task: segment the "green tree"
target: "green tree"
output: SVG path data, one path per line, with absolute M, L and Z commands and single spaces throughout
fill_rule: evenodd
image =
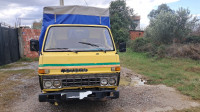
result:
M 153 9 L 148 15 L 149 19 L 152 19 L 156 18 L 157 15 L 161 13 L 161 11 L 164 12 L 174 13 L 175 11 L 170 8 L 170 7 L 165 4 L 162 4 L 157 7 L 159 8 L 155 10 Z
M 150 24 L 146 30 L 145 35 L 145 37 L 147 37 L 151 39 L 154 43 L 159 45 L 163 43 L 166 44 L 172 43 L 174 37 L 174 33 L 176 22 L 176 16 L 173 14 L 169 12 L 167 12 L 161 11 L 160 14 L 158 14 L 156 18 L 151 20 L 150 23 Z
M 197 36 L 199 36 L 200 39 L 200 23 L 197 23 L 194 28 L 192 34 L 192 35 Z
M 131 29 L 135 29 L 136 25 L 135 26 L 133 19 L 132 21 L 131 16 L 134 16 L 133 9 L 130 8 L 126 6 L 126 4 L 125 0 L 115 0 L 117 1 L 112 1 L 109 8 L 110 10 L 111 27 L 112 32 L 116 43 L 119 44 L 121 42 L 127 41 L 129 37 L 129 30 Z
M 183 41 L 184 38 L 188 37 L 194 28 L 197 22 L 198 21 L 196 17 L 193 18 L 188 9 L 180 8 L 176 11 L 176 25 L 174 30 L 175 32 L 174 31 L 174 36 L 175 36 L 177 41 L 179 42 Z
M 158 9 L 156 10 L 153 11 L 155 12 L 160 12 L 158 13 L 157 13 L 153 16 L 150 17 L 154 17 L 150 19 L 150 24 L 146 30 L 145 35 L 145 37 L 149 37 L 152 41 L 158 45 L 163 44 L 170 44 L 173 42 L 181 42 L 187 37 L 188 37 L 191 32 L 197 21 L 197 19 L 192 17 L 189 10 L 188 9 L 180 8 L 180 9 L 176 11 L 172 11 L 168 9 L 171 9 L 167 6 L 166 5 L 168 11 L 166 11 L 166 8 L 164 10 L 160 10 L 163 8 L 159 8 L 160 7 L 164 5 L 162 3 L 162 5 L 158 7 Z

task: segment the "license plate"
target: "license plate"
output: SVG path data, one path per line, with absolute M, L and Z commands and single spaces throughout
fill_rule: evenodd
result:
M 88 91 L 86 92 L 68 92 L 66 96 L 66 98 L 73 99 L 80 99 L 81 100 L 85 98 L 86 97 L 88 97 L 88 95 L 92 94 L 92 91 Z
M 80 96 L 79 92 L 70 92 L 68 93 L 67 93 L 66 97 L 68 98 L 72 98 L 75 99 L 73 98 L 77 99 L 75 98 L 79 99 L 80 97 Z

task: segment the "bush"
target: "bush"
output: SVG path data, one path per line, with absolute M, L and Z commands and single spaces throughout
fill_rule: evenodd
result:
M 145 52 L 148 53 L 146 54 L 150 56 L 154 56 L 158 53 L 157 52 L 158 47 L 153 43 L 149 40 L 149 38 L 142 37 L 140 38 L 135 39 L 137 40 L 133 40 L 129 43 L 129 47 L 130 47 L 132 51 L 137 52 Z
M 200 36 L 189 36 L 191 37 L 187 37 L 184 42 L 185 43 L 200 43 Z
M 191 43 L 187 44 L 179 44 L 175 43 L 170 45 L 160 44 L 162 45 L 157 45 L 155 44 L 147 38 L 141 37 L 143 38 L 138 38 L 135 40 L 129 41 L 131 42 L 127 45 L 131 48 L 132 51 L 137 52 L 144 52 L 149 56 L 155 56 L 159 58 L 168 57 L 175 57 L 190 58 L 196 60 L 200 60 L 200 44 L 194 44 L 194 42 L 199 42 L 193 39 L 193 42 L 192 39 L 189 41 L 187 41 Z
M 157 53 L 156 54 L 161 58 L 165 57 L 166 51 L 166 45 L 160 45 L 157 50 Z
M 172 45 L 167 48 L 166 49 L 166 55 L 170 57 L 179 57 L 190 58 L 196 60 L 200 60 L 200 44 L 174 44 Z
M 133 51 L 138 52 L 142 52 L 147 51 L 146 47 L 149 42 L 146 38 L 142 37 L 140 38 L 135 39 L 137 40 L 131 40 L 130 45 L 130 47 Z

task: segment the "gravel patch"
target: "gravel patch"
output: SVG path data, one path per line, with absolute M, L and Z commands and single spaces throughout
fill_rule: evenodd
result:
M 22 94 L 17 101 L 13 102 L 12 106 L 10 111 L 17 112 L 73 112 L 104 112 L 108 111 L 115 112 L 150 112 L 180 110 L 193 107 L 200 106 L 199 103 L 192 100 L 188 97 L 181 94 L 173 88 L 165 86 L 166 85 L 146 85 L 145 83 L 145 79 L 141 75 L 137 74 L 126 68 L 122 68 L 122 73 L 121 77 L 131 77 L 131 83 L 134 83 L 127 86 L 121 86 L 119 87 L 120 93 L 120 98 L 118 99 L 110 100 L 105 102 L 85 101 L 84 100 L 80 101 L 76 101 L 76 100 L 63 103 L 57 106 L 53 105 L 49 103 L 40 103 L 38 100 L 38 96 L 41 92 L 40 91 L 38 80 L 38 76 L 30 79 L 23 85 L 18 86 L 18 90 L 19 89 L 21 94 Z M 32 65 L 35 66 L 35 64 Z

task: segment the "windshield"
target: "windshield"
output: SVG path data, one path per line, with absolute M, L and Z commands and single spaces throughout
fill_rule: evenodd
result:
M 77 27 L 59 26 L 55 26 L 50 28 L 47 37 L 46 42 L 44 47 L 44 51 L 67 51 L 71 52 L 82 51 L 113 51 L 114 49 L 110 34 L 107 28 L 101 27 Z

